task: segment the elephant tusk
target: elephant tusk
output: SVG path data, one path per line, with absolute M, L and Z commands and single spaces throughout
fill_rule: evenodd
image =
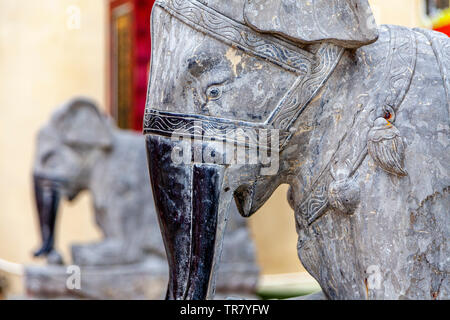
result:
M 23 265 L 11 262 L 1 259 L 0 260 L 0 271 L 1 271 L 15 275 L 19 276 L 23 276 L 24 274 L 24 267 Z

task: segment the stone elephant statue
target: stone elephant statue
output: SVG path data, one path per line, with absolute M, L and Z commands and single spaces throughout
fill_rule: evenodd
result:
M 141 191 L 143 187 L 148 185 L 148 175 L 138 169 L 145 168 L 145 150 L 142 146 L 143 142 L 140 136 L 132 132 L 117 130 L 109 119 L 103 115 L 92 101 L 84 98 L 75 98 L 66 102 L 54 112 L 48 124 L 41 129 L 38 135 L 36 153 L 33 171 L 36 201 L 41 229 L 43 245 L 35 254 L 36 256 L 52 254 L 54 238 L 55 223 L 59 200 L 62 196 L 72 202 L 82 190 L 89 190 L 92 196 L 96 222 L 105 237 L 100 243 L 72 246 L 72 256 L 74 265 L 118 265 L 136 262 L 143 259 L 146 252 L 165 257 L 161 236 L 156 227 L 158 223 L 151 197 Z
M 214 297 L 214 279 L 220 257 L 223 233 L 228 217 L 228 208 L 234 197 L 242 217 L 248 217 L 258 210 L 280 184 L 289 184 L 288 201 L 294 210 L 298 234 L 298 255 L 303 265 L 319 283 L 327 299 L 449 299 L 449 162 L 450 41 L 446 35 L 423 29 L 410 29 L 392 25 L 376 26 L 367 0 L 157 0 L 152 12 L 152 59 L 144 126 L 153 192 L 170 266 L 168 299 L 203 299 Z
M 122 266 L 127 275 L 131 277 L 133 273 L 140 274 L 147 270 L 141 264 L 150 259 L 161 261 L 164 268 L 160 273 L 167 274 L 166 256 L 152 196 L 147 192 L 150 186 L 146 160 L 145 141 L 141 134 L 117 129 L 110 118 L 101 113 L 94 102 L 85 98 L 77 97 L 66 102 L 55 111 L 50 120 L 38 133 L 36 153 L 33 171 L 36 201 L 42 237 L 42 247 L 36 251 L 35 256 L 47 256 L 49 264 L 61 264 L 62 260 L 54 248 L 55 226 L 60 198 L 74 200 L 81 191 L 89 191 L 92 197 L 95 220 L 105 238 L 99 242 L 90 244 L 74 245 L 72 249 L 72 264 L 85 267 L 85 278 L 89 280 L 89 274 L 92 273 L 92 279 L 83 284 L 94 292 L 88 297 L 105 298 L 123 298 L 123 295 L 103 296 L 101 287 L 118 278 L 116 273 L 122 270 L 115 267 Z M 256 285 L 259 271 L 256 263 L 254 246 L 247 229 L 246 221 L 239 216 L 236 208 L 232 208 L 233 223 L 227 231 L 230 251 L 222 272 L 222 293 L 235 293 L 238 288 L 247 294 L 255 294 Z M 47 270 L 33 269 L 28 272 L 30 291 L 55 291 L 48 283 Z M 65 290 L 66 271 L 52 268 L 58 276 L 49 277 L 57 278 L 62 274 L 61 282 Z M 99 269 L 105 278 L 105 284 L 99 280 Z M 236 249 L 236 241 L 241 241 L 246 244 Z M 137 297 L 131 292 L 126 298 Z M 120 291 L 122 287 L 118 285 L 114 291 Z M 131 281 L 125 286 L 132 287 Z M 134 282 L 142 282 L 142 277 Z M 132 269 L 133 264 L 140 268 Z

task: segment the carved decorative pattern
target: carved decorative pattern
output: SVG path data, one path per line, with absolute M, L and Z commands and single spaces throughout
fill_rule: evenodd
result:
M 247 23 L 260 32 L 266 32 L 279 34 L 284 37 L 288 37 L 302 43 L 326 42 L 332 42 L 347 48 L 357 48 L 374 42 L 377 37 L 377 27 L 367 1 L 353 0 L 245 0 L 244 17 Z
M 383 118 L 378 118 L 374 127 L 369 133 L 367 144 L 369 153 L 377 165 L 387 172 L 400 176 L 406 176 L 407 173 L 404 167 L 404 160 L 406 147 L 398 129 Z
M 390 50 L 387 55 L 386 72 L 387 76 L 380 82 L 380 90 L 384 90 L 385 94 L 380 96 L 377 100 L 379 108 L 377 112 L 383 114 L 386 105 L 396 112 L 403 101 L 410 86 L 415 68 L 417 56 L 417 46 L 414 32 L 407 28 L 395 26 L 386 26 L 390 34 Z M 325 202 L 323 193 L 327 188 L 331 179 L 329 171 L 332 160 L 337 157 L 339 150 L 336 150 L 335 156 L 321 172 L 311 185 L 311 190 L 306 197 L 301 203 L 300 210 L 302 214 L 310 224 L 323 215 L 328 205 L 328 199 Z M 358 167 L 362 162 L 363 158 L 368 154 L 367 145 L 365 145 L 362 151 L 357 154 L 363 157 L 352 161 L 352 171 L 351 175 L 355 173 Z M 351 138 L 351 133 L 346 136 Z M 344 142 L 339 145 L 345 145 Z
M 390 69 L 388 73 L 388 77 L 389 93 L 386 98 L 382 107 L 386 105 L 392 107 L 396 112 L 403 101 L 406 94 L 409 88 L 415 68 L 417 53 L 417 47 L 414 33 L 408 28 L 397 26 L 389 26 L 391 33 L 391 52 L 389 56 L 390 60 Z
M 444 84 L 446 92 L 448 104 L 448 108 L 450 109 L 450 77 L 448 76 L 450 73 L 450 38 L 444 34 L 428 30 L 422 29 L 415 29 L 415 30 L 424 34 L 428 39 L 431 43 L 435 54 L 437 58 Z
M 328 197 L 327 184 L 321 184 L 311 192 L 301 204 L 299 208 L 303 218 L 307 221 L 308 225 L 312 224 L 312 223 L 323 215 L 329 204 Z
M 330 44 L 321 46 L 317 54 L 320 58 L 306 77 L 299 77 L 292 88 L 288 91 L 277 107 L 266 122 L 276 128 L 282 128 L 285 130 L 289 130 L 294 124 L 311 100 L 313 99 L 329 77 L 339 61 L 345 49 Z M 288 140 L 283 143 L 286 144 Z
M 228 44 L 235 46 L 240 49 L 257 56 L 270 61 L 290 71 L 301 74 L 305 74 L 313 61 L 314 56 L 310 53 L 288 44 L 277 38 L 267 35 L 260 34 L 245 26 L 226 17 L 220 13 L 210 8 L 195 0 L 158 0 L 156 3 L 171 14 L 198 31 L 206 33 Z
M 193 133 L 199 130 L 196 126 L 195 121 L 202 122 L 203 132 L 206 136 L 216 137 L 228 141 L 225 131 L 229 129 L 244 128 L 253 128 L 280 129 L 280 147 L 285 146 L 294 130 L 289 131 L 309 103 L 315 96 L 334 70 L 340 59 L 345 49 L 330 43 L 321 44 L 315 55 L 300 49 L 272 36 L 259 34 L 248 27 L 232 20 L 195 0 L 158 0 L 156 3 L 171 14 L 195 29 L 208 34 L 224 42 L 237 47 L 254 55 L 270 61 L 299 75 L 294 84 L 279 103 L 265 123 L 254 123 L 194 115 L 177 114 L 152 110 L 147 107 L 144 119 L 144 134 L 152 133 L 170 135 L 176 130 L 182 130 Z
M 176 114 L 154 110 L 150 110 L 145 116 L 145 123 L 144 134 L 157 134 L 170 137 L 175 134 L 185 137 L 204 139 L 213 139 L 217 141 L 223 141 L 234 142 L 248 146 L 254 146 L 263 147 L 258 144 L 258 136 L 247 133 L 255 132 L 260 129 L 265 129 L 257 124 L 246 122 L 234 121 L 226 119 L 211 118 L 198 115 Z M 246 139 L 244 143 L 242 137 L 237 137 L 235 129 L 242 129 Z M 280 140 L 285 140 L 288 135 L 287 132 L 279 131 Z M 268 130 L 266 139 L 270 142 L 270 130 Z
M 367 139 L 367 150 L 377 165 L 387 172 L 400 176 L 405 176 L 407 173 L 404 167 L 405 145 L 400 133 L 392 123 L 395 122 L 395 114 L 403 101 L 410 86 L 416 63 L 417 53 L 417 45 L 414 32 L 407 28 L 396 26 L 389 27 L 391 35 L 391 48 L 389 66 L 387 95 L 384 102 L 378 108 L 378 116 L 388 111 L 392 116 L 388 127 L 384 118 L 380 117 L 374 123 L 374 127 L 369 131 Z

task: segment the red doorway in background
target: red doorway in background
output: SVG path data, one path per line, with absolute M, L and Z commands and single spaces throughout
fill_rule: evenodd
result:
M 449 36 L 450 36 L 450 23 L 447 25 L 446 25 L 439 27 L 435 27 L 434 30 L 437 31 L 441 32 Z
M 109 88 L 108 93 L 109 111 L 116 121 L 119 128 L 141 131 L 145 106 L 147 86 L 147 80 L 150 61 L 151 44 L 150 33 L 150 15 L 154 0 L 109 0 L 109 67 L 108 78 Z
M 450 36 L 450 0 L 425 0 L 426 13 L 432 20 L 433 30 L 438 31 Z
M 437 31 L 441 32 L 447 35 L 448 36 L 450 36 L 450 8 L 446 8 L 448 9 L 441 11 L 434 20 L 433 23 L 433 29 Z

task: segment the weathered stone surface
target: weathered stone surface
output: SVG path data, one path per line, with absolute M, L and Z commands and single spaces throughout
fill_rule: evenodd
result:
M 71 295 L 75 297 L 102 299 L 148 299 L 163 298 L 167 287 L 167 262 L 156 215 L 147 170 L 144 138 L 139 134 L 117 129 L 109 118 L 101 114 L 93 102 L 84 98 L 74 98 L 56 110 L 50 122 L 39 132 L 34 170 L 36 192 L 43 242 L 43 246 L 36 254 L 46 256 L 50 266 L 41 267 L 31 266 L 26 268 L 25 285 L 28 293 L 34 297 L 58 297 Z M 55 223 L 59 197 L 73 200 L 83 190 L 89 191 L 92 195 L 95 220 L 105 237 L 101 242 L 89 244 L 77 244 L 72 247 L 72 264 L 81 267 L 81 290 L 69 290 L 65 284 L 69 275 L 60 255 L 53 247 Z M 218 281 L 218 290 L 224 294 L 242 292 L 254 295 L 259 272 L 255 260 L 255 250 L 247 228 L 246 221 L 239 216 L 236 207 L 231 207 L 231 220 L 224 245 L 225 259 Z
M 76 274 L 65 266 L 57 266 L 53 265 L 45 266 L 30 266 L 26 268 L 25 278 L 26 292 L 29 298 L 48 299 L 53 299 L 57 298 L 62 299 L 119 299 L 123 300 L 164 299 L 167 283 L 167 263 L 163 259 L 149 256 L 146 260 L 139 263 L 125 265 L 94 267 L 84 266 L 80 267 L 80 276 L 79 289 L 75 285 L 76 283 L 71 276 Z
M 247 23 L 258 31 L 269 33 L 276 33 L 295 41 L 303 43 L 310 43 L 328 41 L 349 48 L 355 48 L 372 43 L 378 38 L 378 30 L 367 0 L 283 0 L 279 1 L 265 0 L 247 0 L 244 12 L 244 17 Z
M 202 299 L 214 295 L 214 272 L 220 256 L 220 242 L 227 219 L 227 209 L 233 195 L 243 216 L 249 216 L 261 207 L 279 185 L 285 183 L 291 186 L 288 199 L 295 212 L 299 237 L 298 251 L 301 262 L 321 285 L 325 296 L 331 299 L 448 299 L 449 295 L 449 153 L 449 90 L 450 40 L 446 36 L 430 31 L 382 25 L 377 32 L 369 28 L 364 31 L 364 24 L 373 22 L 366 1 L 332 1 L 327 10 L 338 10 L 333 18 L 317 15 L 317 23 L 293 19 L 294 15 L 307 14 L 301 8 L 309 3 L 323 7 L 324 1 L 272 1 L 158 0 L 152 12 L 152 67 L 144 126 L 149 154 L 149 164 L 158 214 L 165 222 L 162 227 L 168 250 L 173 256 L 169 295 L 172 299 Z M 228 132 L 240 129 L 250 132 L 277 129 L 280 139 L 269 147 L 279 160 L 276 174 L 262 174 L 268 163 L 226 161 L 227 152 L 222 143 L 244 145 L 249 150 L 261 143 L 251 134 L 244 142 Z M 187 145 L 205 151 L 207 157 L 178 163 L 172 161 L 171 152 L 181 150 L 193 138 L 198 145 Z M 364 5 L 352 13 L 360 19 L 346 21 L 352 26 L 346 39 L 333 24 L 349 13 L 347 5 Z M 313 36 L 316 32 L 339 33 L 340 42 L 320 37 L 315 44 L 305 44 L 299 32 L 310 32 Z M 205 254 L 203 259 L 186 253 L 199 244 Z M 190 273 L 189 264 L 205 262 L 203 269 Z M 191 212 L 201 219 L 196 222 L 189 219 Z M 173 133 L 186 139 L 181 142 L 173 139 Z M 188 233 L 193 224 L 198 232 Z M 177 203 L 179 210 L 174 210 L 170 203 Z M 195 204 L 203 202 L 209 205 L 204 208 Z M 287 10 L 296 3 L 296 10 Z M 355 46 L 354 38 L 362 41 Z M 315 30 L 322 25 L 326 30 Z
M 361 191 L 360 205 L 352 216 L 345 216 L 330 208 L 323 210 L 319 219 L 311 224 L 305 218 L 316 208 L 312 201 L 322 201 L 319 195 L 307 200 L 303 210 L 296 207 L 299 235 L 299 255 L 306 268 L 321 284 L 325 294 L 331 298 L 343 299 L 446 299 L 449 295 L 448 271 L 449 201 L 448 103 L 439 64 L 429 43 L 421 32 L 392 26 L 382 26 L 378 43 L 360 49 L 354 54 L 346 53 L 335 72 L 324 87 L 319 97 L 305 112 L 299 127 L 313 125 L 310 131 L 297 134 L 296 143 L 307 143 L 304 154 L 304 164 L 295 171 L 298 178 L 312 173 L 311 178 L 293 186 L 292 193 L 302 202 L 303 194 L 310 194 L 328 182 L 327 173 L 330 166 L 341 167 L 349 160 L 354 165 L 354 175 Z M 383 169 L 366 153 L 367 135 L 375 119 L 383 115 L 386 105 L 395 109 L 395 116 L 392 120 L 405 142 L 406 149 L 404 159 L 407 176 L 399 176 Z

